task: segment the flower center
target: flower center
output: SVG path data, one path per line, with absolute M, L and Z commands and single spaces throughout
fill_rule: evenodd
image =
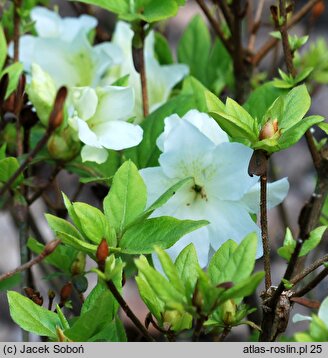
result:
M 201 199 L 205 199 L 207 202 L 208 198 L 207 200 L 207 194 L 206 194 L 204 186 L 199 185 L 195 183 L 193 187 L 192 186 L 192 190 L 196 193 L 196 198 L 199 194 L 201 198 Z

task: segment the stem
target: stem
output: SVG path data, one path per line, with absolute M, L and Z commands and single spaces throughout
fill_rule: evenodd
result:
M 18 62 L 19 58 L 19 48 L 20 28 L 20 21 L 19 8 L 20 10 L 22 0 L 14 0 L 14 30 L 13 34 L 14 38 L 13 37 L 14 47 L 14 62 Z
M 223 331 L 220 336 L 219 336 L 217 341 L 219 342 L 223 342 L 226 338 L 230 332 L 231 331 L 231 327 L 225 327 Z
M 139 55 L 139 63 L 140 77 L 142 93 L 143 113 L 144 117 L 147 117 L 149 113 L 149 103 L 148 92 L 147 79 L 145 62 L 144 53 L 145 36 L 143 26 L 141 29 L 142 48 L 138 51 Z
M 265 42 L 265 43 L 253 57 L 252 60 L 252 65 L 257 66 L 261 61 L 279 41 L 280 40 L 272 38 Z M 310 0 L 291 18 L 290 22 L 287 23 L 287 29 L 291 28 L 293 26 L 301 20 L 307 13 L 311 11 L 314 6 L 319 2 L 322 0 Z
M 294 294 L 293 293 L 293 297 L 302 297 L 318 285 L 328 274 L 328 268 L 326 267 L 311 281 L 302 289 Z
M 265 281 L 265 286 L 266 292 L 271 286 L 271 279 L 270 256 L 270 247 L 268 239 L 268 231 L 267 208 L 267 178 L 266 173 L 260 177 L 260 214 L 261 233 L 263 249 L 264 259 Z
M 251 53 L 254 50 L 255 46 L 256 39 L 257 33 L 260 27 L 262 14 L 265 0 L 259 0 L 259 1 L 253 24 L 251 29 L 251 33 L 248 44 L 248 49 Z
M 19 176 L 22 172 L 23 173 L 27 166 L 44 146 L 47 142 L 50 136 L 50 131 L 46 131 L 44 135 L 37 144 L 33 150 L 29 153 L 27 157 L 24 161 L 16 171 L 8 180 L 0 190 L 0 196 L 2 196 L 11 186 Z
M 199 315 L 201 316 L 196 320 L 195 328 L 193 332 L 192 339 L 193 342 L 198 342 L 200 337 L 203 325 L 207 318 L 207 317 L 203 315 Z
M 233 48 L 230 42 L 226 39 L 222 30 L 221 29 L 220 25 L 213 16 L 204 1 L 205 0 L 195 0 L 203 11 L 209 22 L 213 28 L 216 34 L 219 38 L 229 53 L 232 54 L 233 50 Z
M 0 282 L 1 282 L 11 277 L 20 272 L 22 272 L 41 262 L 42 261 L 49 255 L 54 251 L 61 242 L 60 240 L 53 240 L 46 245 L 44 249 L 38 256 L 13 270 L 1 275 L 0 278 Z
M 328 261 L 328 255 L 326 255 L 320 258 L 307 268 L 305 269 L 300 273 L 292 278 L 290 281 L 293 285 L 295 285 L 300 281 L 306 277 L 308 275 L 318 268 L 324 263 Z
M 155 339 L 151 336 L 147 330 L 135 315 L 130 308 L 116 287 L 112 280 L 108 280 L 110 281 L 106 281 L 107 286 L 123 310 L 130 319 L 138 329 L 142 335 L 146 338 L 146 340 L 151 342 L 155 342 Z

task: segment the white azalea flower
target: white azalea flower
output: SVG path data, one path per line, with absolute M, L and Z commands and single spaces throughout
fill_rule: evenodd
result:
M 144 52 L 147 81 L 147 85 L 149 100 L 150 113 L 166 102 L 173 87 L 187 75 L 189 71 L 187 66 L 182 64 L 160 65 L 154 55 L 154 33 L 152 30 L 148 35 L 145 41 L 145 48 Z M 124 59 L 122 63 L 109 71 L 109 76 L 104 79 L 109 84 L 126 75 L 129 75 L 129 86 L 134 88 L 136 95 L 135 113 L 138 122 L 143 118 L 142 105 L 142 96 L 141 91 L 140 76 L 136 71 L 133 64 L 132 53 L 132 46 L 133 32 L 128 24 L 124 22 L 118 22 L 113 37 L 113 44 L 119 46 L 124 55 Z
M 205 267 L 208 262 L 210 250 L 216 250 L 229 238 L 239 243 L 248 233 L 255 232 L 260 236 L 260 229 L 252 219 L 249 213 L 257 213 L 259 209 L 259 187 L 258 178 L 248 176 L 247 169 L 252 153 L 251 149 L 239 143 L 230 143 L 227 136 L 212 118 L 205 114 L 192 109 L 181 119 L 176 113 L 165 119 L 165 131 L 157 140 L 157 144 L 162 153 L 159 159 L 160 166 L 139 170 L 147 186 L 149 204 L 155 201 L 164 191 L 177 182 L 187 177 L 193 177 L 193 182 L 183 187 L 162 207 L 154 212 L 154 216 L 168 215 L 181 219 L 208 220 L 210 224 L 185 236 L 174 245 L 167 250 L 172 259 L 176 258 L 182 249 L 190 243 L 194 244 L 198 253 L 201 266 Z M 288 191 L 289 185 L 286 178 L 269 185 L 268 190 L 268 206 L 272 207 L 283 201 Z M 257 258 L 262 256 L 262 246 L 259 239 Z M 153 255 L 155 265 L 159 267 L 156 255 Z
M 108 154 L 106 149 L 120 150 L 134 146 L 140 143 L 142 139 L 143 132 L 140 126 L 125 122 L 133 115 L 134 98 L 133 89 L 129 88 L 110 86 L 94 89 L 89 87 L 73 88 L 71 98 L 73 109 L 72 114 L 69 120 L 70 125 L 78 131 L 79 138 L 85 145 L 81 151 L 82 161 L 94 161 L 98 163 L 102 163 L 106 161 Z
M 93 17 L 84 14 L 78 18 L 61 18 L 58 14 L 43 7 L 36 7 L 31 12 L 31 17 L 35 24 L 37 36 L 25 35 L 21 37 L 19 50 L 20 56 L 20 60 L 23 64 L 26 72 L 30 74 L 32 64 L 37 64 L 54 79 L 57 88 L 64 85 L 68 87 L 77 86 L 98 86 L 101 78 L 111 65 L 117 65 L 122 59 L 122 54 L 119 48 L 115 45 L 108 42 L 92 47 L 88 39 L 88 33 L 97 26 L 97 20 Z M 13 47 L 11 43 L 10 49 L 10 53 L 13 53 Z

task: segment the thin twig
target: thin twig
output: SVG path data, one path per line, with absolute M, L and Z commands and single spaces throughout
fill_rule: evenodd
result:
M 319 284 L 328 274 L 328 267 L 326 267 L 312 280 L 303 288 L 299 291 L 294 293 L 293 296 L 294 297 L 301 297 L 308 293 L 309 292 Z
M 219 38 L 229 53 L 232 54 L 233 50 L 231 43 L 226 39 L 222 30 L 221 29 L 220 25 L 213 16 L 204 1 L 205 0 L 196 0 L 196 1 L 203 11 L 208 20 L 213 28 L 216 34 Z
M 260 27 L 262 14 L 265 0 L 259 0 L 258 4 L 257 5 L 257 10 L 254 19 L 253 24 L 251 29 L 251 33 L 248 44 L 248 49 L 251 53 L 254 50 L 255 46 L 256 39 L 257 33 Z
M 302 280 L 308 275 L 314 271 L 322 265 L 323 263 L 328 262 L 328 255 L 325 255 L 317 260 L 308 267 L 306 268 L 300 273 L 293 277 L 290 281 L 293 285 L 295 285 Z
M 57 239 L 48 243 L 44 248 L 44 249 L 38 256 L 22 265 L 13 270 L 1 275 L 0 278 L 0 282 L 1 282 L 15 275 L 16 274 L 24 271 L 39 263 L 52 253 L 54 252 L 54 251 L 61 242 L 62 241 Z
M 206 316 L 201 314 L 196 321 L 195 327 L 193 332 L 192 339 L 193 342 L 198 342 L 200 337 L 203 325 L 207 318 Z
M 265 43 L 252 58 L 252 65 L 257 66 L 261 61 L 279 41 L 278 39 L 272 38 L 268 40 Z M 287 29 L 289 29 L 297 23 L 305 16 L 306 16 L 308 12 L 310 12 L 313 7 L 317 3 L 321 1 L 322 0 L 311 0 L 305 4 L 291 19 L 287 24 Z
M 137 317 L 135 315 L 126 302 L 116 287 L 112 280 L 108 280 L 110 281 L 106 281 L 107 286 L 110 291 L 113 295 L 123 310 L 130 319 L 138 329 L 143 336 L 144 336 L 146 340 L 151 342 L 155 342 L 155 339 L 151 336 L 147 330 Z
M 227 0 L 217 0 L 217 3 L 222 12 L 223 15 L 226 22 L 230 30 L 231 31 L 232 31 L 233 25 L 233 16 L 229 7 L 226 1 Z
M 14 62 L 18 62 L 19 60 L 19 49 L 20 29 L 20 18 L 19 11 L 21 6 L 22 0 L 14 0 L 14 27 L 13 36 L 14 36 L 13 40 L 14 44 Z
M 260 214 L 261 233 L 263 248 L 264 261 L 265 279 L 265 284 L 266 292 L 271 286 L 271 279 L 270 256 L 270 247 L 268 239 L 268 232 L 267 209 L 267 178 L 266 174 L 260 177 L 260 210 L 261 216 Z

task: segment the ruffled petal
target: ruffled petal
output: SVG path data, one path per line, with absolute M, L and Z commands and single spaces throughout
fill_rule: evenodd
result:
M 215 200 L 212 204 L 212 208 L 206 213 L 210 222 L 208 226 L 210 243 L 214 250 L 218 250 L 223 243 L 230 239 L 238 243 L 239 243 L 249 234 L 253 232 L 257 233 L 258 237 L 260 237 L 260 229 L 255 222 L 254 222 L 245 208 L 241 203 Z M 263 251 L 261 242 L 259 239 L 256 257 L 257 259 L 263 255 Z
M 108 87 L 97 88 L 97 93 L 99 100 L 97 109 L 92 120 L 92 124 L 107 123 L 110 121 L 114 121 L 125 120 L 132 116 L 133 112 L 134 102 L 134 91 L 130 88 L 126 87 L 106 86 Z
M 95 113 L 97 108 L 98 102 L 98 97 L 95 90 L 89 87 L 82 87 L 78 88 L 73 88 L 72 93 L 72 100 L 74 107 L 74 109 L 77 113 L 80 118 L 86 121 L 92 117 Z
M 98 148 L 102 148 L 102 146 L 95 133 L 91 130 L 86 122 L 79 118 L 76 118 L 75 121 L 77 127 L 79 139 L 84 143 L 90 146 Z
M 222 143 L 216 147 L 213 153 L 213 159 L 212 163 L 213 169 L 213 174 L 206 184 L 206 191 L 210 197 L 215 197 L 221 200 L 240 200 L 246 192 L 258 181 L 258 177 L 250 177 L 248 174 L 248 165 L 253 152 L 250 148 L 238 143 Z
M 109 121 L 107 122 L 99 123 L 93 127 L 93 131 L 97 136 L 99 140 L 100 144 L 106 148 L 116 150 L 120 150 L 138 145 L 141 141 L 143 136 L 143 131 L 140 126 L 125 122 L 121 121 Z
M 103 148 L 97 148 L 86 145 L 82 148 L 81 152 L 82 162 L 88 161 L 97 162 L 95 163 L 101 164 L 105 162 L 107 160 L 108 154 L 107 150 Z
M 289 183 L 287 178 L 283 178 L 275 182 L 268 184 L 267 189 L 267 205 L 268 209 L 275 207 L 283 201 L 287 195 L 289 190 Z M 246 206 L 247 210 L 252 213 L 258 213 L 260 209 L 260 185 L 261 184 L 257 183 L 252 186 L 250 190 L 246 193 L 242 199 L 242 203 Z

